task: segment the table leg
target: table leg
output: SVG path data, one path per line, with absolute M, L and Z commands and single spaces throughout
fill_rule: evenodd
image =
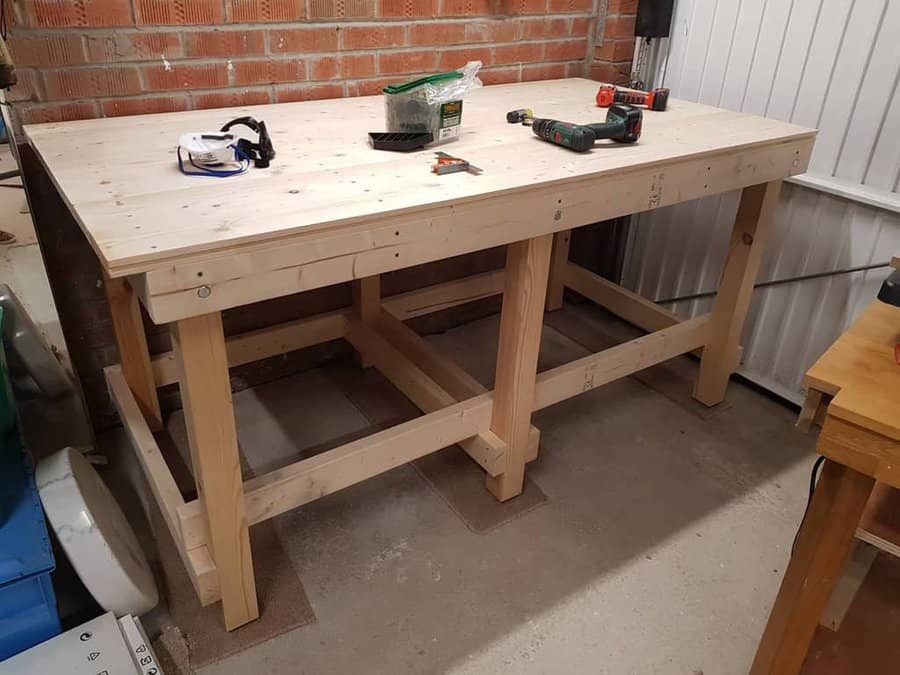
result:
M 353 303 L 354 312 L 364 323 L 371 324 L 379 318 L 381 307 L 381 293 L 380 274 L 367 277 L 352 281 Z
M 198 495 L 204 507 L 209 525 L 211 552 L 218 572 L 226 629 L 231 630 L 257 618 L 259 614 L 244 500 L 243 487 L 222 321 L 219 312 L 177 321 L 172 330 L 173 350 L 181 373 L 180 388 Z
M 380 275 L 374 275 L 352 281 L 352 288 L 353 310 L 355 316 L 362 320 L 362 322 L 370 326 L 376 323 L 381 311 L 381 292 Z M 371 367 L 371 362 L 365 354 L 359 353 L 359 365 L 363 368 Z
M 835 462 L 826 460 L 809 511 L 799 533 L 795 548 L 755 657 L 750 675 L 794 675 L 800 671 L 813 635 L 850 551 L 856 529 L 874 484 L 874 479 Z
M 119 352 L 122 373 L 151 431 L 158 431 L 162 429 L 162 420 L 156 386 L 150 362 L 150 357 L 138 298 L 127 278 L 107 278 L 103 280 Z
M 566 230 L 554 234 L 546 303 L 546 311 L 554 311 L 560 309 L 563 304 L 564 283 L 566 268 L 568 264 L 571 234 L 571 230 Z
M 546 235 L 508 245 L 495 383 L 491 430 L 509 445 L 506 472 L 497 476 L 487 476 L 487 487 L 499 501 L 504 501 L 520 494 L 523 488 L 525 465 L 534 395 L 537 365 L 553 235 Z
M 704 346 L 699 375 L 693 393 L 694 398 L 711 407 L 723 401 L 730 374 L 737 368 L 739 343 L 751 296 L 780 192 L 781 181 L 772 181 L 743 189 L 721 280 L 712 310 L 710 328 L 710 341 Z
M 830 397 L 826 397 L 822 392 L 810 388 L 807 392 L 802 408 L 795 426 L 798 430 L 804 433 L 809 433 L 815 424 L 822 419 L 822 409 L 827 407 Z

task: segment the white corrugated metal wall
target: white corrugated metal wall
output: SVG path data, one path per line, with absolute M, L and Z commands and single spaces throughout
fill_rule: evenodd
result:
M 769 248 L 758 281 L 778 280 L 884 262 L 900 249 L 900 96 L 900 0 L 677 0 L 667 62 L 658 86 L 670 86 L 673 96 L 789 121 L 820 129 L 809 173 L 784 186 Z M 742 374 L 790 400 L 801 401 L 803 372 L 872 299 L 889 271 L 885 268 L 756 289 L 744 334 Z M 648 213 L 635 218 L 625 259 L 623 284 L 655 300 L 679 298 L 716 289 L 739 195 L 726 194 Z M 667 306 L 686 318 L 710 310 L 710 297 L 676 301 Z

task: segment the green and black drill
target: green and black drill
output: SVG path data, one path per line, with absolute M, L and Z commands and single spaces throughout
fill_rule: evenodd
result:
M 589 151 L 598 139 L 610 139 L 622 143 L 635 143 L 641 136 L 642 112 L 639 108 L 623 104 L 614 104 L 609 108 L 605 122 L 584 125 L 574 124 L 557 120 L 533 117 L 530 108 L 507 112 L 507 122 L 514 123 L 530 124 L 535 135 L 549 142 L 580 152 Z

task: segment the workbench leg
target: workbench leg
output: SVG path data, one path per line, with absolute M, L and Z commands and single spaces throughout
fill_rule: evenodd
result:
M 833 631 L 837 632 L 855 599 L 880 551 L 874 546 L 857 538 L 851 546 L 851 552 L 841 574 L 837 580 L 828 602 L 819 621 L 820 625 Z
M 139 299 L 127 279 L 105 277 L 104 285 L 118 347 L 122 373 L 151 431 L 160 431 L 163 425 L 156 386 L 151 366 L 146 336 L 142 319 Z
M 568 264 L 571 234 L 571 230 L 558 232 L 554 235 L 549 276 L 546 304 L 546 311 L 554 311 L 560 309 L 563 304 L 564 284 L 566 269 Z
M 753 289 L 780 192 L 781 181 L 773 181 L 744 188 L 742 194 L 720 284 L 713 306 L 709 329 L 709 341 L 703 349 L 699 375 L 693 391 L 694 398 L 711 407 L 723 401 L 730 375 L 737 367 L 740 340 Z
M 822 420 L 823 408 L 827 408 L 829 397 L 827 397 L 821 392 L 810 388 L 807 392 L 803 405 L 798 417 L 795 427 L 800 431 L 804 433 L 809 433 L 818 420 Z
M 244 500 L 243 486 L 223 329 L 220 313 L 215 313 L 177 321 L 172 330 L 173 349 L 180 372 L 180 388 L 198 495 L 206 512 L 210 533 L 211 552 L 218 572 L 226 630 L 231 630 L 257 618 L 259 614 Z
M 352 281 L 353 314 L 364 323 L 370 326 L 374 325 L 377 321 L 381 311 L 381 292 L 380 275 L 375 275 Z M 360 367 L 367 368 L 371 366 L 371 361 L 364 354 L 358 353 Z
M 798 535 L 795 549 L 787 569 L 752 666 L 750 675 L 793 675 L 799 672 L 816 628 L 846 561 L 860 519 L 874 484 L 874 479 L 835 462 L 826 460 L 807 515 Z
M 535 388 L 536 374 L 552 244 L 552 234 L 508 245 L 495 382 L 491 430 L 509 446 L 506 472 L 497 476 L 487 476 L 487 487 L 498 500 L 504 501 L 520 494 L 523 488 L 525 466 Z

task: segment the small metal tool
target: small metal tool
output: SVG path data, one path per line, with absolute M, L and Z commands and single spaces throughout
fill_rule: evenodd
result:
M 450 173 L 466 171 L 474 175 L 480 175 L 483 171 L 462 158 L 455 157 L 443 152 L 435 152 L 437 159 L 432 168 L 432 172 L 441 175 Z
M 507 122 L 512 124 L 519 123 L 527 125 L 534 116 L 532 109 L 525 108 L 511 111 L 506 114 L 506 118 Z

